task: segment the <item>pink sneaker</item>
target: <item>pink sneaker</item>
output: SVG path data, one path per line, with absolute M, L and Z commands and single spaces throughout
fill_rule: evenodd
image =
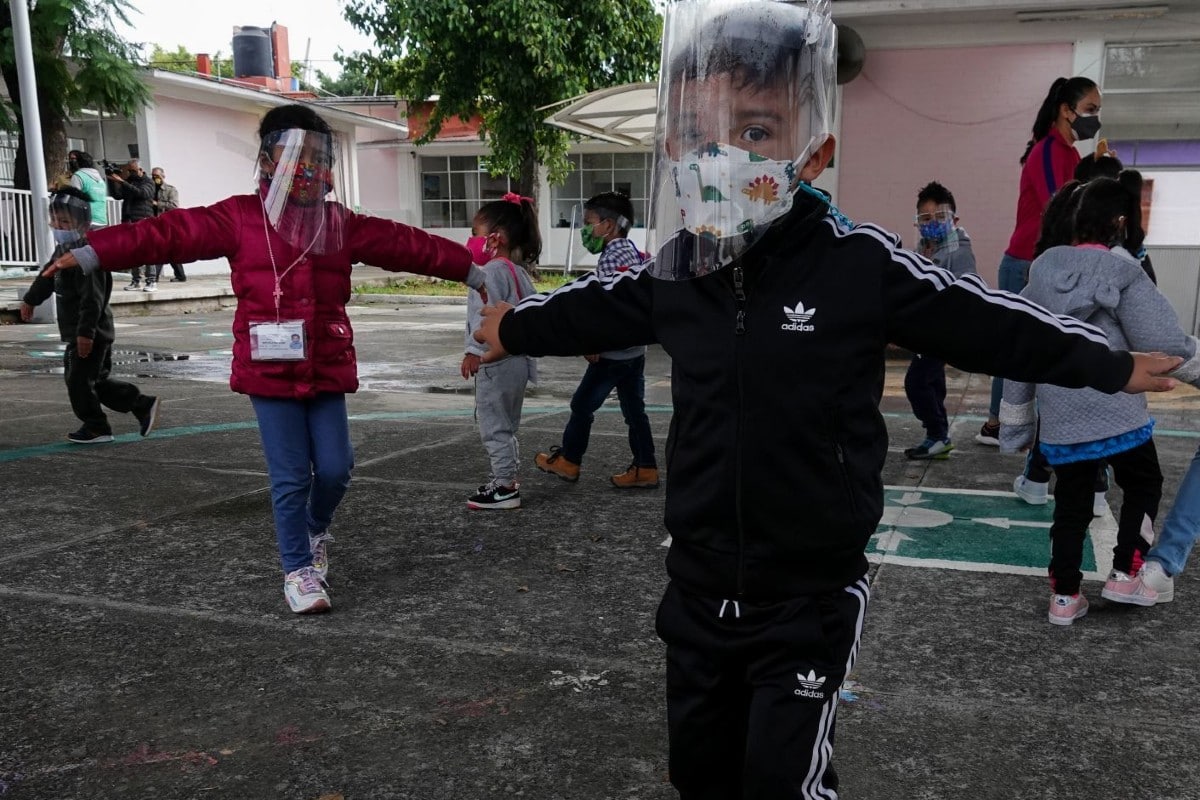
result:
M 1141 574 L 1135 577 L 1114 569 L 1110 574 L 1101 594 L 1104 599 L 1114 602 L 1142 606 L 1154 606 L 1158 601 L 1158 593 L 1143 581 Z
M 1089 604 L 1086 598 L 1081 593 L 1073 595 L 1052 594 L 1048 617 L 1050 623 L 1061 626 L 1070 625 L 1077 619 L 1081 618 L 1087 614 Z

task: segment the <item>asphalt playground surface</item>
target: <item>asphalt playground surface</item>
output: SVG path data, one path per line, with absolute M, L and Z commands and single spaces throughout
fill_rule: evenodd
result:
M 117 443 L 70 445 L 64 435 L 76 427 L 62 383 L 60 345 L 53 325 L 0 325 L 0 799 L 232 798 L 464 800 L 490 798 L 665 800 L 676 796 L 667 779 L 663 649 L 652 622 L 665 581 L 661 490 L 621 493 L 607 483 L 630 459 L 615 399 L 599 413 L 580 482 L 572 485 L 533 469 L 533 453 L 558 442 L 583 359 L 543 359 L 541 384 L 529 391 L 522 427 L 522 509 L 468 512 L 464 498 L 487 477 L 486 459 L 473 422 L 471 385 L 458 376 L 465 306 L 448 303 L 353 305 L 362 389 L 348 400 L 358 466 L 331 532 L 332 613 L 297 618 L 283 601 L 265 470 L 250 402 L 227 389 L 231 310 L 194 305 L 119 304 L 115 374 L 164 399 L 158 430 L 141 440 L 131 416 L 112 414 Z M 903 361 L 893 361 L 883 408 L 893 437 L 886 467 L 888 511 L 872 546 L 872 598 L 857 667 L 842 691 L 835 759 L 847 800 L 1200 799 L 1200 697 L 1196 685 L 1200 624 L 1200 570 L 1177 578 L 1175 602 L 1148 609 L 1113 606 L 1098 597 L 1114 526 L 1111 515 L 1096 519 L 1088 561 L 1091 614 L 1067 629 L 1046 623 L 1049 506 L 1029 507 L 1010 493 L 1022 460 L 972 442 L 987 407 L 988 378 L 949 372 L 955 452 L 945 461 L 909 462 L 901 451 L 923 438 L 902 394 Z M 1200 437 L 1200 393 L 1186 388 L 1152 398 L 1166 483 L 1163 516 Z M 661 461 L 670 414 L 668 359 L 653 347 L 647 365 L 648 401 Z

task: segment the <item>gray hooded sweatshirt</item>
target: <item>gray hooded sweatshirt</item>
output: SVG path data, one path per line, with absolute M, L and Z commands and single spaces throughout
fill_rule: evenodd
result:
M 1031 266 L 1029 283 L 1020 295 L 1055 313 L 1071 316 L 1101 328 L 1113 349 L 1143 352 L 1157 351 L 1187 359 L 1172 376 L 1194 385 L 1200 384 L 1200 358 L 1197 354 L 1197 340 L 1181 329 L 1176 313 L 1136 261 L 1120 248 L 1112 251 L 1088 247 L 1057 246 L 1046 251 Z M 1012 453 L 1032 443 L 1037 415 L 1041 415 L 1041 439 L 1049 444 L 1061 445 L 1093 442 L 1128 433 L 1150 423 L 1145 395 L 1120 393 L 1110 395 L 1090 389 L 1069 389 L 1047 384 L 1030 384 L 1005 380 L 1000 416 L 1002 450 Z

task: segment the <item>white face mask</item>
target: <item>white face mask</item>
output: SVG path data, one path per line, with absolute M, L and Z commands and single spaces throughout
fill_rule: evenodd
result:
M 722 143 L 715 143 L 689 153 L 682 160 L 670 162 L 670 173 L 674 181 L 681 228 L 696 234 L 725 239 L 748 233 L 786 214 L 791 208 L 797 176 L 795 162 L 770 160 L 756 154 Z

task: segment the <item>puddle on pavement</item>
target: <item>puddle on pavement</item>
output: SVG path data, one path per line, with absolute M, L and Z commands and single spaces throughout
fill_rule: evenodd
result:
M 230 372 L 231 350 L 213 350 L 202 353 L 183 353 L 117 348 L 112 351 L 113 372 L 115 376 L 127 376 L 145 379 L 172 378 L 217 382 L 228 382 Z M 35 358 L 61 361 L 64 347 L 60 346 L 54 350 L 29 351 L 29 355 Z M 63 368 L 57 365 L 52 367 L 32 368 L 27 371 L 32 374 L 63 374 Z

